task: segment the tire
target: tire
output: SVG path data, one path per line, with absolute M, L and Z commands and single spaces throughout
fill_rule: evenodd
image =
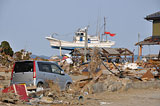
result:
M 37 85 L 37 87 L 44 87 L 43 83 L 39 82 Z
M 37 85 L 37 87 L 36 91 L 40 91 L 44 89 L 44 84 L 39 82 Z
M 71 83 L 67 83 L 65 89 L 67 92 L 70 88 Z

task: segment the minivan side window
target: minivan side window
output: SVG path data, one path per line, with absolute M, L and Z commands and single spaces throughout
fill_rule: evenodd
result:
M 45 72 L 51 72 L 51 68 L 50 64 L 39 62 L 38 61 L 38 66 L 40 71 Z
M 52 72 L 53 73 L 61 74 L 59 73 L 61 73 L 61 69 L 55 64 L 51 64 Z

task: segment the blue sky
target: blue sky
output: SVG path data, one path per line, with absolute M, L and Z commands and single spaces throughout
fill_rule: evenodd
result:
M 53 49 L 50 47 L 49 42 L 44 38 L 50 35 L 55 32 L 59 34 L 58 38 L 64 40 L 71 41 L 74 33 L 78 28 L 83 27 L 90 25 L 88 33 L 92 35 L 96 33 L 97 20 L 99 20 L 99 23 L 103 24 L 103 19 L 105 15 L 106 19 L 106 24 L 107 22 L 106 30 L 117 34 L 115 37 L 109 37 L 110 40 L 116 41 L 114 48 L 119 47 L 129 48 L 132 52 L 135 48 L 135 54 L 137 54 L 137 47 L 133 45 L 138 41 L 138 33 L 140 33 L 140 41 L 147 37 L 152 35 L 152 23 L 148 21 L 144 20 L 144 17 L 155 12 L 160 11 L 160 0 L 0 0 L 0 42 L 5 40 L 9 42 L 14 51 L 17 51 L 25 48 L 26 49 L 34 54 L 39 55 L 44 55 L 48 56 L 55 55 L 59 54 L 59 50 Z M 144 46 L 143 50 L 143 54 L 156 53 L 160 50 L 160 46 Z M 65 51 L 62 52 L 65 53 Z

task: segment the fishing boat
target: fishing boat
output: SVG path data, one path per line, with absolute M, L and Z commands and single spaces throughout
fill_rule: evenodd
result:
M 89 48 L 99 47 L 100 48 L 109 48 L 113 46 L 114 44 L 115 46 L 115 41 L 108 40 L 106 35 L 106 39 L 102 39 L 104 38 L 99 36 L 101 35 L 93 36 L 94 35 L 89 35 L 87 34 L 88 28 L 89 27 L 84 27 L 86 28 L 80 28 L 75 32 L 75 36 L 73 37 L 73 41 L 71 42 L 58 39 L 57 39 L 53 36 L 52 35 L 45 38 L 48 40 L 49 40 L 51 47 L 57 49 L 68 50 L 72 50 L 76 48 L 83 48 L 87 46 Z M 105 21 L 105 17 L 104 20 L 104 31 L 103 35 L 105 35 L 110 34 L 110 36 L 114 36 L 116 34 L 112 34 L 110 32 L 106 32 L 105 29 L 106 22 Z
M 79 29 L 78 29 L 76 33 L 75 31 L 75 35 L 72 42 L 61 40 L 57 39 L 53 36 L 46 37 L 47 41 L 48 39 L 52 48 L 59 49 L 61 48 L 63 50 L 72 50 L 76 48 L 84 48 L 85 44 L 85 38 L 87 34 L 87 41 L 88 45 L 87 43 L 88 48 L 92 48 L 96 47 L 103 48 L 109 48 L 114 45 L 115 45 L 115 41 L 106 40 L 101 41 L 99 36 L 88 35 L 86 32 L 86 28 L 81 29 L 83 28 Z

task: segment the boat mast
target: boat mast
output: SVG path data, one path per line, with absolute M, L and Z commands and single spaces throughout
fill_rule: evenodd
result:
M 104 16 L 104 34 L 103 34 L 105 37 L 106 27 L 106 18 Z M 106 42 L 107 40 L 107 34 L 106 36 Z
M 104 16 L 104 33 L 101 34 L 102 38 L 102 41 L 105 41 L 105 37 L 104 39 L 105 35 L 106 29 L 106 18 Z M 107 41 L 107 35 L 106 37 L 106 41 Z

